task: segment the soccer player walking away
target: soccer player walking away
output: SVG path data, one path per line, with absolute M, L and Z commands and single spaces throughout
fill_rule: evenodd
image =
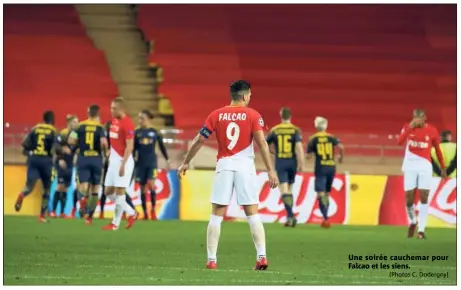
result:
M 99 219 L 104 219 L 104 212 L 106 200 L 106 195 L 102 194 L 100 198 L 100 210 Z M 103 160 L 104 160 L 104 166 L 103 175 L 105 181 L 106 172 L 107 174 L 109 164 L 108 159 L 108 153 Z M 136 210 L 131 198 L 131 197 L 128 193 L 124 196 L 126 196 L 126 201 L 130 207 Z M 104 128 L 107 136 L 108 136 L 110 131 L 111 121 L 105 123 Z M 102 191 L 104 194 L 105 190 L 104 181 L 102 187 Z M 108 147 L 110 147 L 110 139 L 108 139 Z M 124 220 L 125 218 L 125 212 L 122 216 Z M 109 151 L 106 152 L 109 153 Z
M 441 177 L 445 179 L 447 175 L 443 155 L 440 146 L 440 139 L 436 128 L 426 122 L 426 116 L 424 111 L 416 108 L 413 112 L 413 119 L 409 124 L 405 124 L 398 139 L 398 145 L 406 145 L 405 153 L 402 168 L 404 175 L 404 189 L 406 196 L 406 206 L 410 224 L 408 231 L 408 238 L 413 237 L 418 223 L 418 239 L 426 239 L 425 230 L 428 213 L 428 200 L 432 177 L 431 149 L 434 147 L 442 170 Z M 420 208 L 417 222 L 415 213 L 414 200 L 416 188 L 420 194 Z
M 307 146 L 307 156 L 309 159 L 315 154 L 315 166 L 314 171 L 315 179 L 315 183 L 314 187 L 316 192 L 320 210 L 324 219 L 321 225 L 324 228 L 329 228 L 330 224 L 328 220 L 329 198 L 336 171 L 335 150 L 336 146 L 339 150 L 339 154 L 338 163 L 342 163 L 344 155 L 344 147 L 336 137 L 326 132 L 328 125 L 328 120 L 323 117 L 316 117 L 314 121 L 314 125 L 317 132 L 310 137 Z
M 257 261 L 254 270 L 265 270 L 268 266 L 266 255 L 265 231 L 262 222 L 258 213 L 259 191 L 256 185 L 256 171 L 254 163 L 254 155 L 253 140 L 256 142 L 261 152 L 264 163 L 268 171 L 269 185 L 272 189 L 278 186 L 278 179 L 271 162 L 269 148 L 263 134 L 264 122 L 260 114 L 256 111 L 247 107 L 250 101 L 251 91 L 250 84 L 242 79 L 230 85 L 231 102 L 230 106 L 223 107 L 212 112 L 207 118 L 204 126 L 194 139 L 182 165 L 178 168 L 178 174 L 180 178 L 185 174 L 189 167 L 190 162 L 211 134 L 215 132 L 219 147 L 218 152 L 216 170 L 211 196 L 212 212 L 207 231 L 207 245 L 208 261 L 205 268 L 212 269 L 217 269 L 217 251 L 223 217 L 230 202 L 232 194 L 235 189 L 238 204 L 242 206 L 247 217 L 257 254 Z
M 22 142 L 22 146 L 28 154 L 27 167 L 27 179 L 25 187 L 21 193 L 19 194 L 15 204 L 15 209 L 18 213 L 22 206 L 23 201 L 32 191 L 38 179 L 42 181 L 43 188 L 42 201 L 40 213 L 39 222 L 46 222 L 45 213 L 47 211 L 53 172 L 53 158 L 56 142 L 57 144 L 56 133 L 56 128 L 54 127 L 55 117 L 54 112 L 50 111 L 46 111 L 43 115 L 43 123 L 38 123 L 31 131 Z
M 126 201 L 126 191 L 130 184 L 134 168 L 134 160 L 132 155 L 134 147 L 134 126 L 131 120 L 126 114 L 126 105 L 123 98 L 119 97 L 112 101 L 111 107 L 111 111 L 113 118 L 111 124 L 109 135 L 111 145 L 109 159 L 109 165 L 104 182 L 106 198 L 115 202 L 115 210 L 112 222 L 108 225 L 103 227 L 103 230 L 118 230 L 123 213 L 126 212 L 128 216 L 126 229 L 131 228 L 137 219 L 137 213 Z
M 284 227 L 295 227 L 297 222 L 293 212 L 293 202 L 292 187 L 295 181 L 296 173 L 303 171 L 304 156 L 301 131 L 298 127 L 294 126 L 291 122 L 291 110 L 288 108 L 282 108 L 280 113 L 281 117 L 281 123 L 272 128 L 266 139 L 269 145 L 273 144 L 275 148 L 275 167 L 278 177 L 280 183 L 279 188 L 281 192 L 283 201 L 287 215 L 287 220 Z
M 153 115 L 148 110 L 144 110 L 139 113 L 139 126 L 135 131 L 134 151 L 136 164 L 135 168 L 136 176 L 136 180 L 141 186 L 141 201 L 144 214 L 144 220 L 148 220 L 149 216 L 147 212 L 146 196 L 150 191 L 151 205 L 151 220 L 157 220 L 155 209 L 156 200 L 155 185 L 155 180 L 157 172 L 157 156 L 155 152 L 155 147 L 157 143 L 167 163 L 167 169 L 169 169 L 169 164 L 168 155 L 163 140 L 163 136 L 157 130 L 152 127 L 151 122 Z
M 103 159 L 104 151 L 107 150 L 107 138 L 103 127 L 99 120 L 100 108 L 98 105 L 91 105 L 88 109 L 88 119 L 80 122 L 78 126 L 69 136 L 69 144 L 77 145 L 79 149 L 77 164 L 77 171 L 79 183 L 79 190 L 81 197 L 79 201 L 80 209 L 80 216 L 85 217 L 85 221 L 88 225 L 92 224 L 92 218 L 97 204 L 99 191 L 102 179 Z
M 75 130 L 78 126 L 78 118 L 74 115 L 68 115 L 66 118 L 67 127 L 61 131 L 57 137 L 58 144 L 56 148 L 57 161 L 55 165 L 57 170 L 57 189 L 53 199 L 51 217 L 56 217 L 56 210 L 59 202 L 61 205 L 61 217 L 65 217 L 64 210 L 67 198 L 67 192 L 72 180 L 75 152 L 68 142 L 69 136 L 73 130 Z

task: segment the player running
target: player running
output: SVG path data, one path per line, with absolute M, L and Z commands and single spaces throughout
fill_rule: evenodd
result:
M 99 120 L 100 107 L 97 105 L 91 105 L 88 109 L 88 119 L 80 122 L 76 130 L 71 133 L 69 139 L 69 143 L 73 145 L 77 144 L 79 150 L 77 162 L 77 171 L 79 183 L 79 190 L 81 197 L 79 201 L 80 209 L 80 216 L 83 217 L 87 214 L 85 221 L 88 225 L 92 224 L 92 218 L 97 204 L 99 191 L 102 179 L 103 159 L 104 152 L 107 148 L 107 141 L 104 129 Z
M 329 198 L 336 171 L 335 152 L 335 147 L 339 148 L 339 155 L 338 162 L 342 164 L 344 153 L 344 147 L 336 137 L 326 132 L 328 125 L 327 119 L 322 117 L 316 117 L 314 123 L 317 132 L 309 138 L 307 149 L 307 157 L 310 158 L 315 154 L 315 190 L 316 192 L 320 210 L 324 219 L 321 225 L 324 228 L 329 228 L 330 224 L 328 220 Z
M 132 155 L 134 147 L 134 126 L 131 120 L 126 114 L 126 105 L 123 98 L 119 97 L 112 101 L 111 107 L 111 111 L 113 118 L 110 129 L 110 143 L 111 145 L 109 159 L 109 165 L 104 182 L 105 188 L 105 194 L 108 199 L 115 202 L 115 210 L 113 219 L 111 223 L 103 228 L 103 230 L 118 230 L 123 213 L 126 211 L 128 215 L 128 219 L 126 227 L 128 229 L 132 227 L 137 218 L 137 212 L 126 203 L 126 191 L 130 183 L 134 168 L 134 160 Z
M 190 162 L 213 132 L 215 132 L 219 147 L 217 159 L 216 172 L 211 194 L 212 212 L 207 231 L 207 245 L 208 261 L 206 265 L 207 269 L 217 269 L 217 251 L 223 217 L 230 202 L 233 191 L 235 188 L 237 203 L 243 208 L 248 220 L 252 236 L 257 253 L 257 261 L 254 270 L 265 270 L 268 266 L 266 255 L 265 234 L 264 227 L 258 214 L 259 192 L 256 180 L 256 171 L 254 163 L 254 157 L 253 140 L 257 143 L 262 155 L 263 160 L 268 171 L 269 184 L 272 189 L 278 186 L 278 180 L 270 159 L 269 147 L 264 137 L 263 131 L 264 123 L 260 113 L 248 107 L 250 101 L 251 91 L 250 84 L 242 79 L 230 85 L 231 102 L 230 106 L 223 107 L 212 112 L 207 118 L 204 126 L 194 139 L 182 165 L 178 168 L 178 174 L 180 178 L 185 174 L 189 167 Z
M 425 230 L 428 213 L 428 197 L 431 186 L 432 174 L 431 151 L 433 146 L 442 169 L 441 177 L 446 178 L 446 171 L 442 152 L 440 148 L 440 142 L 439 135 L 436 128 L 426 122 L 426 116 L 424 111 L 416 108 L 413 112 L 413 119 L 409 124 L 405 124 L 398 139 L 398 145 L 406 145 L 405 153 L 402 168 L 404 175 L 404 189 L 406 196 L 406 206 L 410 224 L 408 232 L 408 238 L 413 237 L 415 232 L 417 223 L 416 219 L 414 203 L 415 191 L 419 189 L 421 203 L 418 218 L 418 239 L 426 239 Z
M 282 195 L 282 199 L 287 213 L 287 220 L 285 224 L 286 227 L 295 227 L 297 222 L 293 212 L 293 202 L 292 187 L 295 181 L 296 173 L 303 171 L 304 154 L 302 146 L 302 141 L 301 130 L 291 123 L 291 110 L 288 108 L 282 108 L 280 114 L 282 120 L 280 124 L 272 128 L 266 139 L 268 144 L 274 144 L 275 150 L 275 166 L 280 184 L 279 187 Z
M 147 212 L 146 197 L 150 190 L 151 204 L 151 219 L 156 221 L 155 203 L 156 205 L 155 181 L 157 170 L 157 156 L 155 152 L 155 147 L 157 143 L 167 163 L 167 168 L 169 168 L 168 154 L 163 141 L 163 136 L 157 130 L 152 127 L 150 123 L 154 116 L 148 110 L 144 110 L 139 113 L 139 126 L 135 131 L 134 151 L 136 164 L 135 169 L 136 180 L 141 186 L 141 200 L 144 216 L 144 220 L 150 219 Z
M 106 195 L 102 194 L 100 198 L 100 210 L 99 219 L 104 219 L 104 211 L 106 200 Z M 105 158 L 104 159 L 104 168 L 103 172 L 104 180 L 109 166 L 108 157 L 107 157 Z M 135 207 L 132 201 L 131 197 L 127 192 L 126 197 L 126 201 L 130 207 L 134 209 L 135 211 Z M 111 121 L 105 123 L 104 127 L 107 137 L 109 134 L 111 123 Z M 106 192 L 105 191 L 104 181 L 102 187 L 102 192 Z M 110 139 L 108 139 L 108 147 L 110 147 Z M 123 219 L 125 219 L 125 212 L 123 215 Z
M 19 212 L 22 206 L 23 201 L 32 191 L 38 179 L 41 179 L 43 187 L 42 201 L 40 213 L 39 222 L 46 222 L 45 215 L 48 205 L 51 184 L 53 176 L 53 156 L 56 143 L 56 128 L 54 127 L 55 117 L 54 112 L 50 111 L 46 111 L 43 115 L 43 123 L 40 123 L 35 126 L 22 142 L 22 147 L 28 152 L 27 169 L 27 179 L 25 187 L 21 193 L 19 194 L 15 204 L 15 210 Z
M 65 217 L 64 211 L 67 198 L 67 192 L 70 185 L 71 185 L 74 165 L 74 154 L 75 152 L 68 143 L 70 133 L 78 127 L 78 118 L 74 115 L 68 115 L 66 118 L 67 128 L 61 130 L 57 137 L 58 145 L 56 148 L 56 154 L 57 156 L 55 165 L 57 173 L 57 188 L 53 199 L 51 217 L 56 217 L 56 210 L 59 202 L 61 205 L 61 217 Z

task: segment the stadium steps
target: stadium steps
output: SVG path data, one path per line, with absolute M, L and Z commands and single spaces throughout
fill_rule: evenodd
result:
M 104 51 L 107 62 L 110 68 L 112 77 L 118 86 L 119 92 L 128 102 L 129 112 L 131 116 L 135 117 L 140 110 L 147 109 L 151 111 L 154 115 L 158 115 L 158 98 L 154 90 L 155 83 L 154 78 L 150 72 L 147 62 L 148 52 L 148 46 L 137 26 L 136 17 L 136 12 L 133 5 L 90 5 L 80 4 L 76 6 L 82 22 L 87 27 L 87 33 L 92 40 L 97 48 Z M 154 126 L 159 127 L 163 126 L 164 120 L 157 116 L 154 120 Z

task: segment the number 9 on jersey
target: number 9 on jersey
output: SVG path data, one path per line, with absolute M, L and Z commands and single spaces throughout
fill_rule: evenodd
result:
M 227 138 L 230 142 L 228 146 L 226 147 L 230 150 L 232 150 L 236 145 L 238 141 L 240 133 L 240 130 L 239 125 L 234 122 L 232 122 L 228 124 L 226 131 L 226 136 Z

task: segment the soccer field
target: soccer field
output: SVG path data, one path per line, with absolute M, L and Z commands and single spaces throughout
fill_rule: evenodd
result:
M 109 285 L 188 284 L 294 285 L 331 284 L 456 284 L 456 229 L 427 229 L 428 240 L 406 239 L 406 228 L 398 227 L 333 226 L 329 229 L 322 229 L 315 225 L 301 225 L 294 229 L 284 228 L 278 224 L 266 224 L 267 244 L 269 267 L 267 271 L 256 272 L 252 270 L 255 262 L 255 251 L 247 223 L 223 223 L 218 254 L 218 271 L 206 270 L 206 222 L 160 221 L 138 221 L 131 230 L 121 229 L 115 232 L 103 232 L 100 227 L 108 222 L 96 220 L 92 226 L 86 226 L 82 220 L 52 220 L 46 224 L 38 224 L 35 217 L 14 217 L 4 216 L 4 285 L 25 284 Z M 358 262 L 366 264 L 383 263 L 393 265 L 395 261 L 389 261 L 390 256 L 407 255 L 429 255 L 429 261 L 398 261 L 399 264 L 406 264 L 411 268 L 406 270 L 365 269 L 349 269 L 349 262 Z M 362 256 L 387 255 L 388 261 L 349 261 L 349 255 Z M 448 256 L 448 261 L 431 261 L 431 256 Z M 411 277 L 389 277 L 391 271 Z M 427 277 L 419 277 L 420 272 L 433 273 Z

